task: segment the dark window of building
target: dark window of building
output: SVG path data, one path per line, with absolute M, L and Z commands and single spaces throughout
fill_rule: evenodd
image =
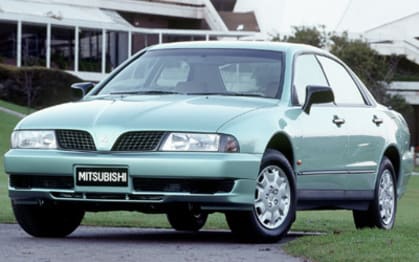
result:
M 51 31 L 51 67 L 60 69 L 69 70 L 74 70 L 74 45 L 75 47 L 74 40 L 74 28 L 66 27 L 62 27 L 52 26 Z
M 126 32 L 109 31 L 107 34 L 107 43 L 106 62 L 107 66 L 106 67 L 107 72 L 109 72 L 115 68 L 120 64 L 125 61 L 128 57 L 128 33 Z
M 183 35 L 168 34 L 164 34 L 166 35 L 163 35 L 163 41 L 164 43 L 171 42 L 190 41 L 197 41 L 201 40 L 201 41 L 206 39 L 206 37 L 204 36 Z
M 22 24 L 22 66 L 46 66 L 46 25 Z
M 133 33 L 132 36 L 132 54 L 133 54 L 148 46 L 158 44 L 159 40 L 159 35 L 157 34 L 147 34 L 137 33 Z
M 79 71 L 101 72 L 102 56 L 102 31 L 91 29 L 84 28 L 80 28 L 79 31 Z
M 12 65 L 16 65 L 17 51 L 17 23 L 10 23 L 0 22 L 0 63 L 3 63 Z

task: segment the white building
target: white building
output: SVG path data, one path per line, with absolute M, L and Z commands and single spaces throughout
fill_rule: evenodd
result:
M 36 65 L 66 70 L 86 80 L 98 80 L 134 53 L 147 46 L 158 43 L 191 40 L 208 40 L 222 37 L 235 39 L 245 36 L 254 36 L 256 33 L 254 29 L 255 20 L 251 13 L 232 13 L 236 0 L 230 0 L 102 0 L 0 0 L 0 62 L 20 66 L 29 66 Z M 235 28 L 235 23 L 240 22 L 244 15 L 247 19 L 239 32 Z M 253 25 L 249 33 L 247 24 Z

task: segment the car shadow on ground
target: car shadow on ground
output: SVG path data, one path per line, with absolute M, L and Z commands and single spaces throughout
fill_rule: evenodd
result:
M 155 242 L 161 244 L 172 244 L 175 242 L 190 243 L 188 244 L 199 243 L 209 243 L 232 244 L 246 244 L 246 242 L 239 241 L 230 231 L 224 230 L 205 230 L 197 232 L 185 232 L 168 229 L 149 229 L 127 228 L 107 228 L 87 227 L 83 227 L 66 238 L 69 239 L 75 239 L 88 241 L 93 240 L 97 242 L 113 242 L 118 241 L 127 243 L 128 242 L 142 242 L 151 243 Z M 319 233 L 313 232 L 290 232 L 280 241 L 275 244 L 283 244 L 302 236 L 311 235 L 311 234 L 316 235 Z

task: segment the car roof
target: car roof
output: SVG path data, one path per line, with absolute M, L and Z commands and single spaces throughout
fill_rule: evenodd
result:
M 289 53 L 308 52 L 312 52 L 331 55 L 323 50 L 313 46 L 303 44 L 299 44 L 283 42 L 275 42 L 249 41 L 191 41 L 187 42 L 166 43 L 152 46 L 148 50 L 174 49 L 193 48 L 222 48 L 245 49 L 264 50 L 273 51 L 277 51 Z

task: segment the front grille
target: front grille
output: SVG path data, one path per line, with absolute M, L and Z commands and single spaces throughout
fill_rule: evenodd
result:
M 43 188 L 52 189 L 72 189 L 74 186 L 74 181 L 72 176 L 48 176 L 26 175 L 10 175 L 10 186 L 19 189 Z
M 95 151 L 96 149 L 92 136 L 87 132 L 86 131 L 72 130 L 56 130 L 57 141 L 60 148 L 68 150 L 92 151 Z
M 152 151 L 156 150 L 160 143 L 164 135 L 164 132 L 156 131 L 145 131 L 141 132 L 129 132 L 124 134 L 120 136 L 114 145 L 111 151 Z
M 166 179 L 134 178 L 133 180 L 134 190 L 141 192 L 162 192 L 181 193 L 204 194 L 226 193 L 231 192 L 234 185 L 234 180 L 230 179 L 221 179 L 217 180 L 209 179 Z

